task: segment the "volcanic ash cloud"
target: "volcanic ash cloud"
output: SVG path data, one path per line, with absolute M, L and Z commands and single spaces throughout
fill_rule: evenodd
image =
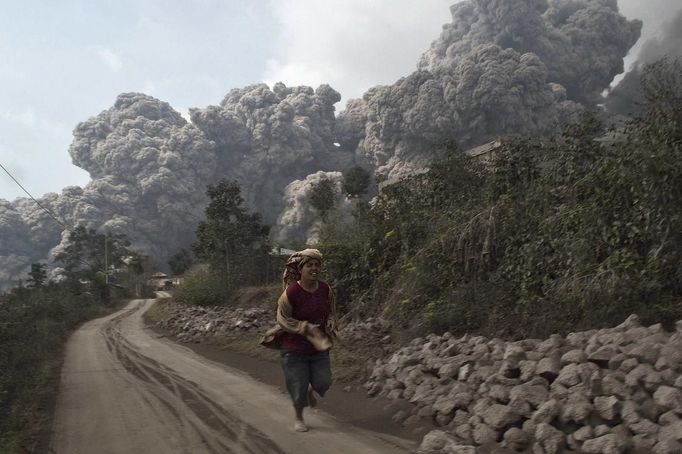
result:
M 206 204 L 205 185 L 214 179 L 217 162 L 214 144 L 205 138 L 202 132 L 185 120 L 166 103 L 141 93 L 127 93 L 118 96 L 113 107 L 78 125 L 75 130 L 70 152 L 75 164 L 88 171 L 94 180 L 84 190 L 83 196 L 94 208 L 91 220 L 103 229 L 127 234 L 137 248 L 164 261 L 181 245 L 187 244 L 193 236 L 196 224 L 203 216 L 203 208 Z M 80 222 L 85 219 L 77 215 L 74 221 Z
M 553 132 L 584 105 L 591 106 L 599 102 L 599 95 L 623 68 L 623 58 L 639 36 L 642 22 L 626 20 L 618 11 L 616 0 L 471 0 L 451 6 L 452 23 L 445 25 L 440 36 L 423 55 L 415 72 L 391 85 L 371 88 L 362 99 L 349 102 L 348 109 L 339 115 L 339 140 L 345 148 L 355 149 L 357 162 L 372 164 L 376 169 L 377 181 L 391 182 L 427 165 L 431 158 L 428 150 L 441 140 L 455 138 L 465 149 L 507 134 L 543 135 Z
M 192 241 L 197 223 L 203 218 L 206 185 L 224 178 L 239 181 L 248 210 L 259 212 L 267 224 L 277 223 L 280 241 L 314 238 L 317 215 L 309 205 L 309 189 L 323 176 L 340 185 L 341 173 L 356 164 L 375 171 L 375 180 L 386 184 L 429 167 L 432 146 L 446 139 L 456 139 L 464 149 L 509 134 L 546 135 L 583 108 L 595 106 L 615 75 L 623 71 L 623 58 L 640 35 L 641 22 L 627 20 L 619 13 L 616 0 L 469 0 L 451 6 L 452 20 L 421 58 L 415 71 L 391 85 L 370 88 L 361 99 L 350 100 L 345 110 L 335 117 L 335 106 L 341 96 L 327 84 L 317 87 L 256 84 L 230 91 L 218 105 L 190 110 L 191 124 L 166 103 L 140 93 L 126 93 L 118 96 L 112 107 L 76 126 L 70 152 L 74 163 L 89 172 L 93 181 L 83 188 L 73 187 L 42 197 L 39 201 L 70 226 L 80 224 L 114 233 L 126 233 L 136 248 L 164 264 L 169 256 Z M 33 262 L 47 257 L 50 249 L 64 247 L 62 228 L 31 200 L 19 199 L 0 204 L 0 282 L 16 277 Z M 669 37 L 644 49 L 647 57 L 662 53 L 657 49 L 670 41 Z M 342 209 L 346 203 L 339 191 L 337 202 Z M 673 25 L 670 32 L 682 30 L 680 25 Z
M 637 61 L 632 68 L 609 94 L 605 104 L 607 111 L 611 114 L 636 115 L 642 113 L 644 98 L 640 86 L 640 79 L 644 66 L 665 57 L 674 58 L 682 57 L 682 10 L 661 30 L 660 37 L 646 41 L 642 47 Z
M 287 185 L 284 198 L 285 206 L 277 221 L 275 228 L 275 239 L 283 244 L 288 244 L 292 241 L 301 242 L 312 245 L 318 241 L 321 222 L 320 214 L 312 207 L 311 198 L 317 185 L 324 180 L 331 180 L 334 193 L 334 200 L 335 216 L 339 216 L 339 221 L 351 217 L 352 203 L 345 195 L 342 190 L 343 176 L 342 172 L 329 172 L 319 171 L 302 179 L 293 181 Z
M 334 104 L 340 100 L 340 94 L 327 85 L 322 85 L 314 90 L 308 86 L 287 87 L 280 82 L 271 89 L 264 83 L 230 91 L 220 104 L 202 109 L 190 109 L 192 122 L 217 146 L 219 170 L 224 177 L 239 182 L 248 207 L 261 213 L 266 222 L 274 223 L 283 207 L 283 198 L 286 186 L 293 180 L 302 178 L 319 170 L 343 170 L 351 165 L 352 153 L 341 150 L 334 146 L 335 128 Z
M 49 193 L 38 201 L 69 228 L 80 224 L 104 231 L 126 234 L 135 248 L 154 257 L 162 264 L 179 246 L 188 244 L 193 238 L 196 225 L 203 215 L 203 208 L 206 204 L 205 187 L 215 176 L 216 160 L 215 147 L 198 129 L 186 121 L 166 103 L 144 94 L 128 93 L 118 96 L 113 107 L 77 125 L 70 151 L 74 163 L 90 173 L 92 180 L 85 188 L 67 187 L 59 194 Z M 67 236 L 62 226 L 31 200 L 22 198 L 0 204 L 0 264 L 2 284 L 5 289 L 24 272 L 31 262 L 48 259 L 50 249 L 60 250 Z

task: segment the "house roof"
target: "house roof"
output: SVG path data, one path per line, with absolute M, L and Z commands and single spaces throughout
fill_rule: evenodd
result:
M 465 151 L 465 153 L 473 157 L 475 157 L 490 153 L 501 146 L 502 144 L 500 140 L 494 140 L 496 141 L 489 142 L 470 149 Z
M 297 251 L 285 248 L 277 247 L 273 247 L 270 252 L 270 255 L 286 256 L 290 256 L 292 254 L 296 252 Z

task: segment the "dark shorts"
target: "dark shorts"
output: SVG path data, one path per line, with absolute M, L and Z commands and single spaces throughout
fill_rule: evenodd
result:
M 295 406 L 301 408 L 308 406 L 308 390 L 309 384 L 322 397 L 329 388 L 332 380 L 330 363 L 329 352 L 319 352 L 311 354 L 304 354 L 292 352 L 282 351 L 281 356 L 281 362 L 284 374 L 287 389 Z

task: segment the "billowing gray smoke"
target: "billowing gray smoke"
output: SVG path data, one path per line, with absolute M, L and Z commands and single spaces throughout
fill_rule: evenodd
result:
M 294 241 L 315 244 L 319 236 L 319 230 L 322 223 L 319 215 L 312 206 L 310 202 L 315 187 L 324 179 L 332 182 L 335 195 L 334 204 L 340 218 L 350 217 L 353 205 L 351 201 L 345 195 L 342 190 L 343 176 L 342 172 L 329 172 L 319 171 L 306 177 L 302 180 L 295 180 L 287 185 L 284 198 L 285 206 L 277 221 L 277 229 L 274 233 L 277 241 L 284 243 Z
M 340 100 L 340 94 L 327 85 L 322 85 L 315 90 L 309 87 L 287 87 L 280 82 L 271 89 L 262 84 L 232 90 L 218 106 L 210 106 L 204 109 L 190 109 L 192 122 L 211 140 L 216 143 L 220 175 L 238 181 L 248 206 L 262 214 L 264 221 L 274 223 L 283 207 L 284 190 L 288 183 L 319 170 L 342 170 L 351 166 L 353 155 L 338 149 L 333 145 L 335 129 L 334 104 Z
M 436 143 L 448 138 L 455 138 L 465 147 L 476 145 L 512 132 L 534 135 L 545 134 L 555 129 L 557 125 L 578 109 L 579 105 L 566 99 L 566 93 L 562 86 L 547 82 L 547 68 L 535 54 L 521 54 L 511 49 L 502 49 L 495 45 L 480 45 L 469 54 L 453 64 L 451 71 L 437 70 L 433 72 L 420 70 L 390 86 L 376 87 L 368 92 L 361 102 L 356 102 L 351 106 L 356 110 L 364 109 L 365 124 L 364 133 L 357 145 L 358 162 L 368 162 L 376 167 L 376 180 L 390 182 L 427 166 L 431 158 L 428 152 Z M 340 116 L 340 121 L 346 121 L 344 111 Z M 349 139 L 340 137 L 341 143 L 347 143 Z
M 58 242 L 60 238 L 60 227 L 42 210 L 34 202 L 27 199 L 18 199 L 11 203 L 0 199 L 0 291 L 7 285 L 10 280 L 19 276 L 33 262 L 45 258 L 50 247 Z
M 205 186 L 222 178 L 238 180 L 249 209 L 260 212 L 267 223 L 277 223 L 278 240 L 287 241 L 315 233 L 315 215 L 307 202 L 312 183 L 325 175 L 340 186 L 341 172 L 357 164 L 375 172 L 375 181 L 389 182 L 429 166 L 431 146 L 445 139 L 456 139 L 464 147 L 473 146 L 509 133 L 537 135 L 549 133 L 584 105 L 593 106 L 614 76 L 622 71 L 623 57 L 638 38 L 641 24 L 621 17 L 615 0 L 471 0 L 455 4 L 451 9 L 453 20 L 420 59 L 416 71 L 389 86 L 373 87 L 361 99 L 351 100 L 337 119 L 333 110 L 341 95 L 325 84 L 318 88 L 254 85 L 230 91 L 219 105 L 190 110 L 191 124 L 166 103 L 142 94 L 122 94 L 111 108 L 77 126 L 70 151 L 74 162 L 89 172 L 93 181 L 84 188 L 73 187 L 42 197 L 41 202 L 69 225 L 81 224 L 128 235 L 136 248 L 155 257 L 163 265 L 168 256 L 191 242 L 206 203 Z M 0 203 L 0 286 L 17 277 L 32 262 L 48 257 L 50 249 L 63 247 L 63 229 L 29 199 Z M 339 194 L 337 205 L 349 206 Z
M 540 135 L 553 131 L 583 105 L 597 104 L 600 94 L 623 68 L 623 58 L 639 36 L 642 22 L 626 20 L 618 11 L 616 0 L 471 0 L 451 6 L 453 22 L 445 25 L 441 35 L 421 58 L 417 71 L 393 85 L 372 88 L 359 100 L 354 100 L 339 117 L 340 142 L 347 148 L 355 148 L 359 162 L 368 162 L 377 167 L 377 179 L 390 182 L 427 164 L 431 157 L 423 151 L 445 138 L 456 138 L 463 147 L 473 146 L 509 133 Z M 365 131 L 359 132 L 353 125 L 360 125 Z
M 650 39 L 644 44 L 640 52 L 638 60 L 632 69 L 608 95 L 605 105 L 608 112 L 612 114 L 635 115 L 642 113 L 644 99 L 640 87 L 640 78 L 645 65 L 665 57 L 673 58 L 682 56 L 682 10 L 663 28 L 660 38 Z
M 39 201 L 69 227 L 81 224 L 113 233 L 125 233 L 133 242 L 136 249 L 157 258 L 161 263 L 180 246 L 192 241 L 196 224 L 202 217 L 206 202 L 205 184 L 214 177 L 216 164 L 214 147 L 197 128 L 187 122 L 167 104 L 143 94 L 130 93 L 119 95 L 113 107 L 77 126 L 70 150 L 74 163 L 88 171 L 94 180 L 83 189 L 76 187 L 66 188 L 61 195 L 48 194 Z M 59 224 L 31 200 L 17 199 L 12 204 L 4 202 L 0 208 L 0 256 L 1 282 L 16 276 L 32 262 L 47 258 L 49 250 L 66 238 Z
M 224 178 L 239 180 L 249 209 L 262 213 L 267 222 L 274 223 L 285 205 L 283 198 L 287 183 L 321 169 L 345 169 L 351 164 L 353 154 L 337 150 L 332 141 L 335 121 L 333 104 L 339 101 L 340 95 L 325 84 L 314 91 L 309 87 L 287 87 L 279 83 L 271 90 L 263 84 L 230 91 L 220 106 L 192 110 L 192 125 L 166 103 L 146 95 L 135 93 L 121 94 L 111 108 L 77 126 L 70 151 L 74 163 L 89 172 L 93 180 L 83 189 L 75 187 L 65 189 L 62 195 L 49 194 L 40 199 L 42 204 L 71 227 L 80 224 L 114 233 L 125 233 L 133 242 L 134 248 L 153 257 L 162 267 L 170 255 L 191 242 L 206 205 L 206 185 Z M 62 249 L 66 238 L 59 225 L 31 200 L 19 199 L 0 204 L 0 282 L 5 283 L 27 269 L 31 262 L 45 259 L 53 247 L 53 253 Z
M 70 150 L 74 163 L 88 171 L 93 179 L 80 196 L 84 203 L 67 217 L 73 223 L 85 223 L 117 233 L 126 233 L 140 250 L 164 260 L 176 250 L 178 244 L 186 244 L 193 237 L 196 221 L 202 218 L 206 201 L 205 183 L 214 177 L 216 162 L 214 147 L 197 128 L 186 121 L 166 103 L 142 94 L 123 94 L 118 97 L 113 107 L 77 126 Z

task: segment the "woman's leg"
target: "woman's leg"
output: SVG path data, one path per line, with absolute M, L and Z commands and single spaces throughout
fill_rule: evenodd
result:
M 287 352 L 282 354 L 281 361 L 284 373 L 286 386 L 291 397 L 295 411 L 296 422 L 294 428 L 298 431 L 306 431 L 307 429 L 303 423 L 303 408 L 309 404 L 308 399 L 308 388 L 310 381 L 310 371 L 309 362 L 306 357 L 308 355 L 301 355 Z
M 310 361 L 310 383 L 313 390 L 322 397 L 323 397 L 331 385 L 332 381 L 332 376 L 330 362 L 329 352 L 320 352 L 313 356 Z

